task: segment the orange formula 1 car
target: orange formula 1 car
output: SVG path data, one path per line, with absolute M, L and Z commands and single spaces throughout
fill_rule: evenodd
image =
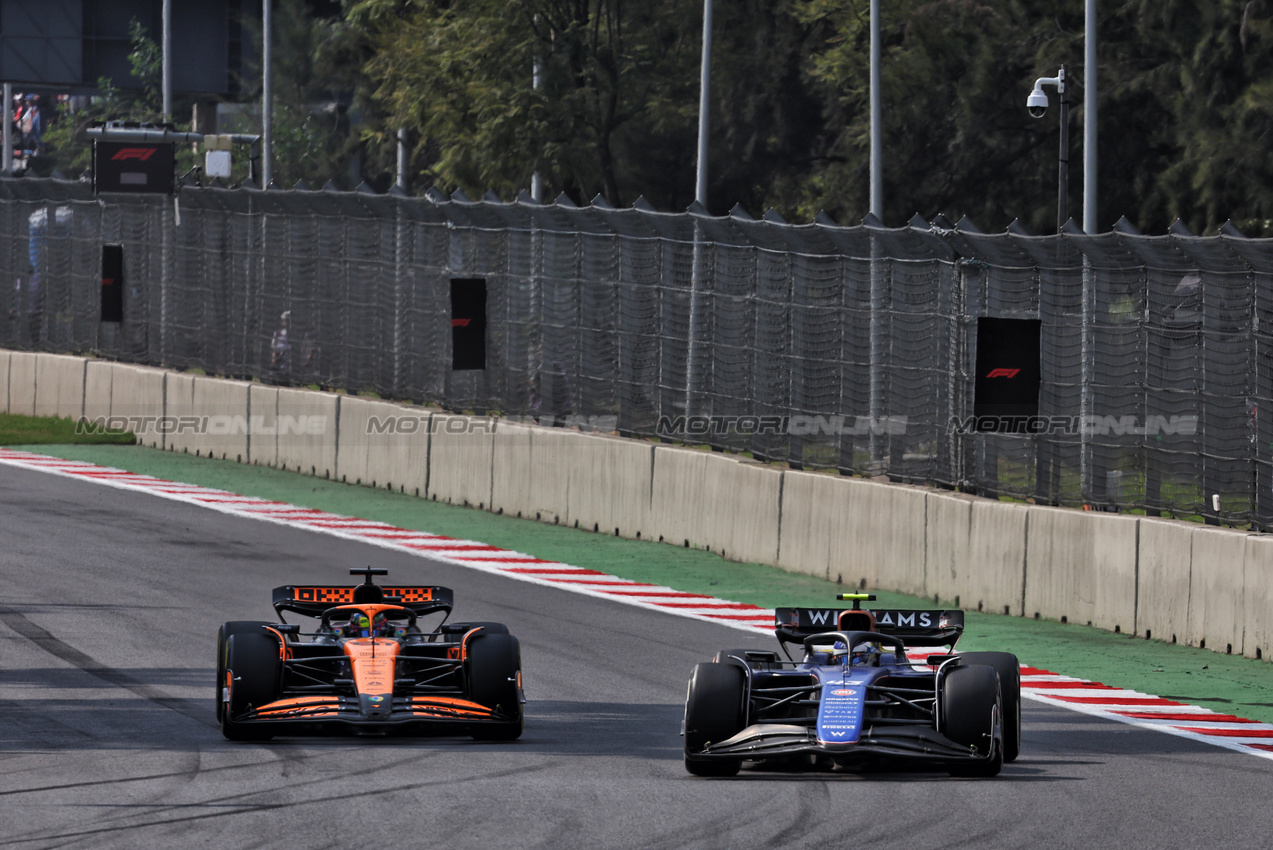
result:
M 489 622 L 445 623 L 454 602 L 451 589 L 436 586 L 388 587 L 374 585 L 371 577 L 387 575 L 387 569 L 351 569 L 350 573 L 366 576 L 362 585 L 341 587 L 285 586 L 273 590 L 273 605 L 281 621 L 286 610 L 319 620 L 311 633 L 286 622 L 231 621 L 222 625 L 218 634 L 217 711 L 223 734 L 231 740 L 265 740 L 282 734 L 466 734 L 478 739 L 514 740 L 524 729 L 519 642 L 503 625 Z M 442 623 L 426 631 L 419 623 L 424 616 L 443 613 Z

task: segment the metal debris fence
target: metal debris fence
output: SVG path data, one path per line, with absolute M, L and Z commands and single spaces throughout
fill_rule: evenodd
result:
M 807 468 L 839 470 L 1048 503 L 1158 512 L 1263 528 L 1273 520 L 1273 335 L 1273 240 L 1187 235 L 1141 236 L 1124 223 L 1102 235 L 983 234 L 969 223 L 915 221 L 905 228 L 811 224 L 654 211 L 642 202 L 629 209 L 429 195 L 423 198 L 323 191 L 184 188 L 178 196 L 94 196 L 81 183 L 27 178 L 0 182 L 0 343 L 10 349 L 70 352 L 282 384 L 320 386 L 475 411 L 610 428 L 628 436 L 679 440 Z M 1041 319 L 1041 416 L 1081 424 L 1037 434 L 977 434 L 960 427 L 972 414 L 977 317 Z M 449 287 L 452 278 L 484 278 L 488 294 L 487 369 L 452 372 Z M 126 285 L 123 323 L 99 321 L 102 245 L 123 245 Z

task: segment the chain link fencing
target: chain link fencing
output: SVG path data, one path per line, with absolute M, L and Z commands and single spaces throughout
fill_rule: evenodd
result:
M 868 474 L 1044 503 L 1146 511 L 1263 527 L 1273 521 L 1273 361 L 1273 239 L 1138 235 L 1126 227 L 1100 236 L 984 234 L 972 226 L 849 227 L 653 211 L 534 203 L 315 191 L 263 191 L 184 187 L 178 196 L 93 196 L 85 185 L 55 180 L 0 180 L 0 345 L 11 349 L 69 352 L 286 385 L 315 386 L 699 445 L 802 468 Z M 978 317 L 1041 319 L 1039 434 L 978 433 L 971 425 Z M 486 370 L 451 370 L 450 280 L 484 278 L 487 290 Z M 124 246 L 124 322 L 100 322 L 101 247 Z

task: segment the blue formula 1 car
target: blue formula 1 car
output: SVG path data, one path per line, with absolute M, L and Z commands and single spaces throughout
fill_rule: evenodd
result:
M 1020 747 L 1020 677 L 1017 656 L 1002 652 L 952 653 L 963 630 L 963 611 L 861 610 L 859 603 L 876 599 L 868 594 L 842 594 L 836 598 L 854 603 L 852 609 L 777 608 L 775 632 L 787 660 L 769 650 L 729 649 L 720 651 L 713 662 L 696 664 L 689 681 L 683 726 L 685 766 L 696 776 L 732 776 L 745 760 L 772 766 L 842 768 L 892 760 L 929 764 L 958 776 L 991 777 L 1018 755 Z M 930 655 L 924 663 L 909 661 L 906 647 L 947 647 L 946 653 Z M 792 658 L 787 645 L 796 644 L 803 650 L 799 660 Z

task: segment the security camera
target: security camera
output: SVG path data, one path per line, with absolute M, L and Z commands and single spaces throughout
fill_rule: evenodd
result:
M 1036 118 L 1042 118 L 1046 112 L 1049 104 L 1048 98 L 1041 87 L 1036 86 L 1027 99 L 1027 109 L 1031 117 Z

